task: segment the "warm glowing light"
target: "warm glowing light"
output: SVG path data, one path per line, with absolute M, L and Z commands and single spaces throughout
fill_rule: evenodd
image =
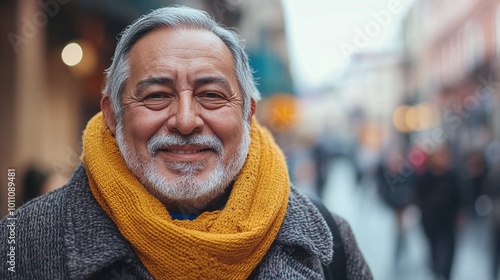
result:
M 67 45 L 66 45 L 62 51 L 61 56 L 62 59 L 65 64 L 69 66 L 74 66 L 80 63 L 83 57 L 83 52 L 82 48 L 79 44 L 75 43 L 71 43 Z
M 414 106 L 403 105 L 397 108 L 396 109 L 393 114 L 393 124 L 396 129 L 402 132 L 419 131 L 430 129 L 435 126 L 438 121 L 438 116 L 437 109 L 432 104 L 426 103 L 422 103 Z
M 404 118 L 407 129 L 408 128 L 411 130 L 418 130 L 419 128 L 419 114 L 417 109 L 415 108 L 417 107 L 409 107 L 407 110 L 405 115 Z
M 297 102 L 296 98 L 292 95 L 283 93 L 276 93 L 271 96 L 269 100 L 270 108 L 269 116 L 270 128 L 274 131 L 279 132 L 283 132 L 292 128 L 297 124 L 298 117 Z
M 407 124 L 406 117 L 408 111 L 410 107 L 406 105 L 403 105 L 397 108 L 396 108 L 393 114 L 393 124 L 396 129 L 402 132 L 408 132 L 411 130 L 408 126 Z
M 431 104 L 423 103 L 420 104 L 415 106 L 414 109 L 415 109 L 415 113 L 417 116 L 417 120 L 418 124 L 415 130 L 424 130 L 432 128 L 435 124 L 437 120 L 436 119 L 436 115 L 434 110 L 433 109 Z

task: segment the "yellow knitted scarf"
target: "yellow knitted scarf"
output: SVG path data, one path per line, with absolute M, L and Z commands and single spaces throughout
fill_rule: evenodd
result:
M 156 279 L 246 279 L 262 259 L 274 240 L 284 218 L 288 201 L 289 187 L 289 179 L 283 154 L 274 141 L 270 133 L 253 120 L 251 126 L 251 143 L 247 159 L 235 182 L 228 201 L 223 210 L 203 213 L 193 221 L 173 220 L 162 203 L 149 193 L 127 167 L 119 151 L 114 138 L 104 122 L 102 113 L 98 113 L 89 122 L 83 136 L 83 150 L 82 159 L 85 166 L 91 190 L 98 203 L 115 223 L 123 236 L 133 247 L 141 262 Z

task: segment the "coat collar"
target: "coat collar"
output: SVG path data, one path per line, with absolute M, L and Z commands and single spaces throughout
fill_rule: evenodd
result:
M 76 170 L 68 184 L 69 188 L 65 198 L 65 243 L 68 251 L 67 260 L 67 265 L 71 279 L 76 279 L 87 278 L 115 265 L 120 262 L 124 262 L 129 265 L 138 269 L 138 273 L 143 275 L 147 272 L 137 258 L 131 246 L 121 235 L 113 222 L 99 205 L 93 196 L 88 185 L 87 175 L 82 163 Z

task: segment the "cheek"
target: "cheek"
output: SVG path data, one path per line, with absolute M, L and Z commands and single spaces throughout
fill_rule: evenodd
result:
M 147 142 L 156 132 L 161 126 L 162 122 L 158 118 L 153 115 L 152 116 L 148 116 L 144 114 L 128 114 L 128 116 L 124 117 L 124 132 L 126 141 L 129 143 L 130 148 L 140 153 L 147 153 Z
M 226 150 L 226 157 L 228 158 L 234 155 L 239 147 L 242 139 L 243 129 L 242 119 L 238 119 L 236 120 L 231 120 L 230 122 L 226 122 L 219 126 L 218 132 L 216 132 L 219 137 L 223 143 Z

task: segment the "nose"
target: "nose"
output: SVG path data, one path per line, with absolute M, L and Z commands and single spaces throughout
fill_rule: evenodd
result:
M 169 106 L 172 111 L 172 114 L 167 121 L 167 126 L 170 131 L 176 132 L 184 135 L 188 135 L 192 133 L 197 132 L 202 130 L 203 122 L 199 114 L 196 102 L 192 97 L 190 93 L 179 94 L 178 99 Z

